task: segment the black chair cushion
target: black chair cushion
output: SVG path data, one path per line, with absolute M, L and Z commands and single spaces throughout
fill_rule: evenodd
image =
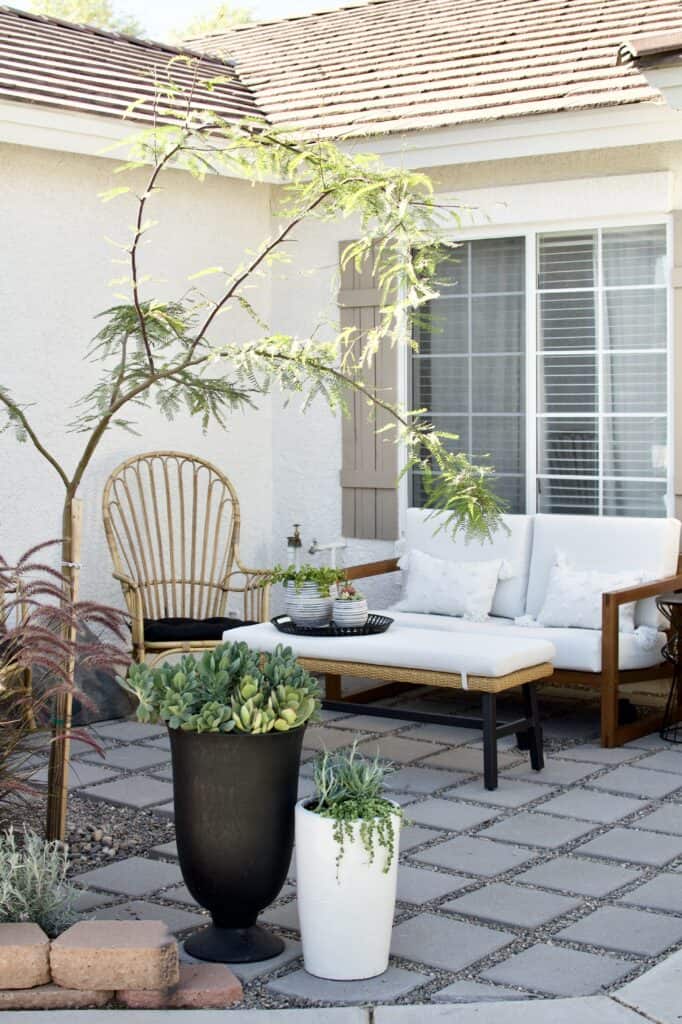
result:
M 197 641 L 220 641 L 225 631 L 241 626 L 255 623 L 233 618 L 218 617 L 205 619 L 179 618 L 144 619 L 144 638 L 147 643 L 179 643 Z

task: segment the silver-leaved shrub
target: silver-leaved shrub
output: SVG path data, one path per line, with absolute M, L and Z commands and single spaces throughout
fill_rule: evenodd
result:
M 15 923 L 30 922 L 38 924 L 49 937 L 54 937 L 74 922 L 77 917 L 74 907 L 76 891 L 67 880 L 67 852 L 63 844 L 44 840 L 32 830 L 26 829 L 19 843 L 15 831 L 11 828 L 0 836 L 0 923 Z

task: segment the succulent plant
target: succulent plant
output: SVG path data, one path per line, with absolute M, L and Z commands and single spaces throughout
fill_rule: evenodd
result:
M 315 716 L 320 706 L 320 693 L 317 681 L 298 664 L 290 648 L 279 645 L 270 655 L 255 651 L 244 642 L 232 643 L 227 642 L 199 657 L 184 655 L 177 664 L 166 663 L 154 669 L 140 663 L 131 666 L 126 678 L 118 678 L 119 684 L 138 699 L 137 717 L 142 723 L 164 721 L 170 728 L 199 732 L 237 732 L 263 734 L 272 731 L 285 732 L 302 726 Z

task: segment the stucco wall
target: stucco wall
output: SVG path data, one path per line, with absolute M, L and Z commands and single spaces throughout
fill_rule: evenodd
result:
M 116 289 L 107 283 L 125 271 L 110 262 L 118 254 L 105 240 L 126 241 L 132 210 L 126 198 L 103 204 L 96 196 L 121 181 L 113 176 L 114 161 L 15 146 L 0 147 L 0 216 L 3 256 L 0 284 L 2 382 L 24 403 L 36 403 L 30 414 L 39 436 L 70 471 L 83 444 L 83 436 L 66 433 L 74 400 L 95 380 L 96 368 L 83 357 L 88 343 L 97 329 L 96 314 L 114 304 Z M 116 429 L 106 436 L 82 485 L 85 513 L 82 594 L 119 603 L 121 590 L 111 578 L 100 513 L 101 492 L 107 475 L 123 459 L 144 450 L 169 449 L 199 453 L 221 466 L 234 481 L 242 504 L 243 552 L 249 565 L 269 562 L 272 497 L 270 401 L 265 399 L 258 411 L 232 414 L 227 433 L 213 427 L 205 438 L 198 422 L 183 414 L 170 424 L 155 410 L 136 414 L 140 437 Z M 165 177 L 165 191 L 149 212 L 161 222 L 143 249 L 144 271 L 163 279 L 147 286 L 147 295 L 178 296 L 188 289 L 187 275 L 208 265 L 240 263 L 245 247 L 256 245 L 269 231 L 269 190 L 218 178 L 199 184 L 186 175 L 174 172 Z M 10 559 L 32 544 L 60 535 L 61 482 L 28 444 L 19 445 L 7 433 L 0 438 L 0 551 Z M 222 316 L 211 336 L 218 342 L 252 336 L 241 312 Z M 267 311 L 269 304 L 268 283 L 249 297 Z

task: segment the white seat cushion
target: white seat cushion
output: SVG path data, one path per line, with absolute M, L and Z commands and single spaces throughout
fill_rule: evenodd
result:
M 524 614 L 533 529 L 533 517 L 522 515 L 508 515 L 501 518 L 506 528 L 498 528 L 491 541 L 467 540 L 461 530 L 453 538 L 446 529 L 436 533 L 440 519 L 429 510 L 420 508 L 409 508 L 406 513 L 405 528 L 405 550 L 417 549 L 437 558 L 460 562 L 500 559 L 509 561 L 513 577 L 498 582 L 492 605 L 492 614 L 512 618 Z
M 447 616 L 405 613 L 389 608 L 384 612 L 394 618 L 396 625 L 458 633 L 465 632 L 479 640 L 483 636 L 499 639 L 525 637 L 550 641 L 556 652 L 553 662 L 555 668 L 576 671 L 601 672 L 601 630 L 571 628 L 527 627 L 515 625 L 511 619 L 491 617 L 487 622 L 471 622 Z M 624 670 L 650 667 L 661 663 L 661 649 L 666 640 L 665 633 L 659 633 L 655 647 L 645 650 L 638 644 L 636 634 L 622 632 L 619 636 L 619 667 Z
M 243 641 L 256 650 L 271 651 L 279 644 L 290 647 L 296 656 L 332 660 L 492 677 L 499 677 L 534 665 L 552 661 L 556 652 L 549 640 L 529 635 L 490 637 L 483 646 L 478 635 L 451 635 L 442 631 L 409 628 L 397 622 L 384 633 L 370 636 L 336 638 L 291 636 L 282 634 L 270 622 L 226 631 L 222 639 L 231 642 Z M 435 618 L 416 615 L 418 619 Z
M 532 551 L 525 612 L 535 619 L 543 606 L 550 571 L 558 554 L 562 554 L 574 569 L 596 570 L 609 573 L 632 573 L 650 581 L 676 573 L 680 540 L 680 522 L 675 519 L 548 515 L 537 515 L 534 522 Z M 636 603 L 635 625 L 660 626 L 660 617 L 653 599 Z

